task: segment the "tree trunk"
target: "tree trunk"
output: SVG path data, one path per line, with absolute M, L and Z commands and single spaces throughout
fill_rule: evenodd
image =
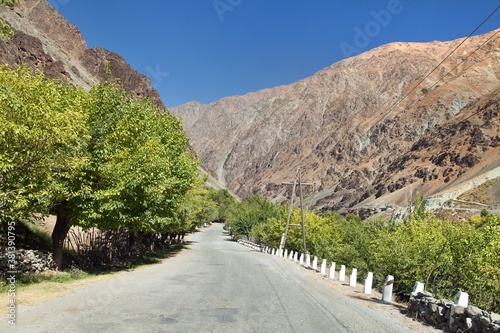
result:
M 53 230 L 52 235 L 53 258 L 55 262 L 58 269 L 62 269 L 63 261 L 63 253 L 64 241 L 69 231 L 70 227 L 70 218 L 69 213 L 67 210 L 68 203 L 62 203 L 56 210 L 56 223 Z

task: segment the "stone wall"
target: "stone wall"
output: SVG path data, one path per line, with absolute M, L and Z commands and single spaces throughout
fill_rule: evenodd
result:
M 419 292 L 411 297 L 408 306 L 408 315 L 419 320 L 421 320 L 432 326 L 442 329 L 448 332 L 487 332 L 500 333 L 500 315 L 494 313 L 490 313 L 473 306 L 469 306 L 465 307 L 458 305 L 451 301 L 444 299 L 435 299 L 432 294 L 428 292 Z
M 56 270 L 56 266 L 51 253 L 37 250 L 32 250 L 20 249 L 16 251 L 16 268 L 17 273 L 23 274 L 30 273 L 40 273 L 46 271 L 52 270 Z M 6 251 L 0 254 L 0 274 L 4 275 L 10 270 L 8 262 L 8 254 Z

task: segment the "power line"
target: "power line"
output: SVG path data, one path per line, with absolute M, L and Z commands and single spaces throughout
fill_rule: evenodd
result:
M 462 64 L 466 61 L 475 53 L 480 49 L 486 44 L 493 39 L 496 35 L 500 33 L 500 29 L 499 29 L 489 38 L 488 38 L 479 46 L 473 51 L 468 54 L 467 57 L 463 58 L 459 63 L 445 74 L 437 81 L 431 86 L 428 88 L 430 89 L 434 88 L 436 85 L 442 81 L 450 74 Z M 423 98 L 423 96 L 421 96 L 410 104 L 408 105 L 408 109 Z M 470 66 L 466 68 L 461 72 L 465 72 L 473 66 L 475 65 L 475 63 Z
M 412 93 L 417 89 L 419 85 L 423 82 L 437 69 L 462 45 L 479 29 L 500 9 L 500 4 L 493 12 L 474 29 L 470 34 L 451 51 L 441 62 L 437 65 L 422 79 L 392 107 L 386 112 L 382 118 L 382 120 L 396 108 Z M 367 131 L 370 131 L 377 124 L 375 124 Z

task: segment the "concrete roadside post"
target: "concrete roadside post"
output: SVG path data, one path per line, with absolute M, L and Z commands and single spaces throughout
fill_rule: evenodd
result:
M 320 273 L 322 276 L 326 276 L 326 259 L 323 259 L 321 265 Z
M 392 302 L 392 296 L 393 290 L 394 278 L 392 275 L 388 275 L 386 279 L 384 284 L 382 296 L 382 300 L 386 302 Z
M 468 293 L 459 291 L 456 295 L 454 300 L 454 304 L 460 306 L 465 307 L 463 308 L 468 307 L 469 296 Z
M 330 279 L 335 279 L 335 278 L 336 263 L 332 262 L 330 269 L 329 276 Z
M 367 278 L 365 279 L 364 288 L 364 294 L 371 294 L 372 292 L 373 276 L 373 272 L 368 272 Z
M 314 256 L 312 267 L 313 270 L 317 271 L 318 261 L 318 260 L 317 256 Z
M 414 298 L 419 292 L 423 292 L 424 290 L 424 284 L 421 282 L 419 282 L 417 281 L 414 286 L 412 293 L 411 291 L 410 299 Z
M 449 327 L 452 332 L 456 331 L 458 327 L 458 325 L 455 318 L 455 313 L 458 307 L 458 309 L 462 308 L 466 308 L 468 305 L 469 296 L 467 293 L 459 291 L 456 295 L 454 299 L 454 304 L 451 305 L 450 312 L 449 323 Z
M 351 274 L 350 276 L 349 285 L 352 287 L 356 287 L 357 283 L 357 270 L 356 268 L 352 268 Z
M 346 270 L 345 265 L 341 265 L 341 268 L 339 272 L 339 281 L 345 281 L 345 276 Z

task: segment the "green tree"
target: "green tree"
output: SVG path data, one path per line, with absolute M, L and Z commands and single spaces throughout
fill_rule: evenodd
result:
M 238 204 L 237 200 L 233 197 L 227 189 L 222 189 L 217 191 L 212 189 L 211 196 L 212 200 L 216 203 L 217 207 L 217 215 L 216 219 L 217 221 L 225 223 L 226 221 L 234 210 L 236 205 Z
M 412 214 L 414 218 L 419 218 L 421 219 L 425 217 L 427 212 L 426 206 L 427 202 L 427 200 L 423 197 L 419 191 L 418 190 L 415 194 L 413 205 L 414 207 Z
M 130 231 L 153 232 L 165 232 L 171 229 L 178 229 L 180 223 L 176 213 L 186 193 L 192 187 L 199 162 L 187 148 L 188 139 L 182 128 L 180 121 L 165 110 L 158 109 L 148 99 L 134 99 L 118 84 L 107 82 L 95 86 L 90 92 L 90 99 L 88 109 L 88 141 L 86 146 L 87 162 L 84 168 L 84 173 L 66 181 L 67 192 L 77 192 L 78 196 L 63 198 L 54 205 L 54 211 L 58 216 L 53 234 L 54 254 L 56 262 L 60 263 L 62 252 L 62 244 L 71 225 L 79 225 L 85 228 L 96 227 L 102 230 L 125 228 Z
M 27 68 L 21 67 L 16 72 L 0 65 L 0 220 L 32 220 L 35 213 L 47 214 L 51 200 L 65 192 L 61 185 L 60 180 L 80 172 L 85 161 L 81 153 L 82 144 L 85 140 L 86 128 L 86 116 L 84 111 L 88 94 L 82 89 L 76 89 L 57 80 L 45 79 L 42 73 L 31 75 Z
M 57 217 L 52 236 L 54 259 L 60 268 L 62 261 L 63 242 L 71 226 L 97 227 L 103 230 L 125 228 L 130 231 L 161 232 L 177 228 L 179 224 L 178 209 L 197 176 L 197 169 L 199 162 L 187 148 L 188 139 L 179 120 L 168 113 L 153 106 L 148 100 L 131 98 L 119 85 L 109 82 L 97 85 L 89 92 L 52 79 L 45 79 L 43 74 L 31 75 L 25 67 L 14 71 L 0 65 L 0 217 L 2 221 L 32 220 L 35 214 L 42 215 L 53 212 Z
M 178 228 L 175 232 L 180 233 L 190 232 L 201 225 L 206 222 L 210 222 L 216 219 L 218 213 L 216 204 L 212 199 L 212 193 L 204 185 L 204 179 L 198 178 L 194 183 L 192 188 L 187 191 L 177 211 L 178 221 Z
M 249 236 L 254 226 L 264 223 L 270 218 L 276 217 L 278 212 L 278 207 L 266 199 L 258 195 L 252 195 L 242 200 L 237 206 L 234 213 L 226 223 L 226 229 L 229 229 L 233 234 L 237 238 Z
M 14 32 L 10 26 L 4 21 L 0 19 L 0 38 L 10 38 L 13 36 Z M 16 1 L 17 0 L 0 0 L 0 5 L 4 5 L 9 7 L 13 7 Z

